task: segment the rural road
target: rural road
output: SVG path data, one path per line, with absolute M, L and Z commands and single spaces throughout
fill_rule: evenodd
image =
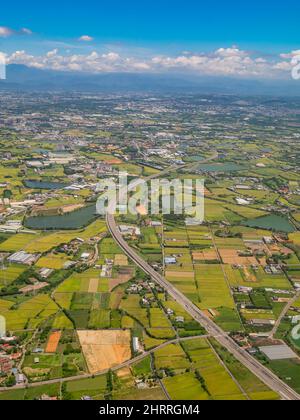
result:
M 239 361 L 268 386 L 274 391 L 278 393 L 283 400 L 300 400 L 300 395 L 280 379 L 273 373 L 243 349 L 224 331 L 218 326 L 182 293 L 178 290 L 160 274 L 153 269 L 148 263 L 133 250 L 123 238 L 120 232 L 115 219 L 113 210 L 117 203 L 110 202 L 107 209 L 106 221 L 109 231 L 116 242 L 127 256 L 141 269 L 150 276 L 152 280 L 165 289 L 174 300 L 178 303 L 198 322 L 205 328 L 208 334 L 212 336 Z M 166 174 L 176 169 L 172 167 L 158 174 L 145 179 L 146 180 Z M 143 181 L 139 180 L 131 184 L 131 190 L 133 190 Z M 215 155 L 207 160 L 212 160 L 218 156 Z M 120 195 L 123 193 L 120 189 Z M 179 170 L 182 166 L 177 168 Z
M 300 291 L 298 291 L 295 295 L 287 304 L 283 309 L 283 310 L 277 320 L 272 330 L 269 335 L 269 338 L 273 338 L 277 331 L 280 325 L 282 320 L 286 315 L 295 302 L 299 299 L 300 295 Z
M 6 387 L 0 388 L 0 393 L 6 391 L 10 391 L 20 389 L 32 388 L 44 385 L 48 385 L 52 384 L 61 383 L 97 377 L 105 374 L 109 372 L 109 370 L 116 371 L 123 368 L 128 367 L 142 360 L 156 351 L 165 347 L 171 344 L 176 344 L 181 342 L 193 340 L 197 339 L 202 338 L 202 339 L 209 338 L 209 335 L 200 335 L 198 336 L 182 337 L 167 341 L 131 359 L 113 367 L 110 369 L 105 369 L 93 374 L 86 374 L 63 378 L 59 378 L 46 381 L 32 383 L 28 383 L 25 385 L 18 385 L 11 387 Z

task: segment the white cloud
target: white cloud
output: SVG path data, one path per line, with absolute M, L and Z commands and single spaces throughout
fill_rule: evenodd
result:
M 20 33 L 26 35 L 32 35 L 33 33 L 30 29 L 26 28 L 21 28 Z
M 83 35 L 77 40 L 85 42 L 89 42 L 93 41 L 94 38 L 88 35 Z
M 14 35 L 32 35 L 33 32 L 30 29 L 26 28 L 22 28 L 18 31 L 8 27 L 4 26 L 0 26 L 0 37 L 8 37 Z
M 300 51 L 296 51 L 281 54 L 276 58 L 272 57 L 267 59 L 264 55 L 260 56 L 256 53 L 247 52 L 236 47 L 230 48 L 222 48 L 206 53 L 191 53 L 187 52 L 176 56 L 156 55 L 140 57 L 119 52 L 111 51 L 103 54 L 96 51 L 89 52 L 88 54 L 75 54 L 71 52 L 62 54 L 57 49 L 51 50 L 44 55 L 36 56 L 28 54 L 24 51 L 17 51 L 7 58 L 9 63 L 21 63 L 33 67 L 69 71 L 78 71 L 95 73 L 108 72 L 170 72 L 191 73 L 201 75 L 207 75 L 256 78 L 277 78 L 290 77 L 291 65 L 291 58 L 296 56 Z
M 216 56 L 225 57 L 244 57 L 248 54 L 244 51 L 240 50 L 236 47 L 231 47 L 233 48 L 222 48 L 218 49 L 215 53 Z
M 296 56 L 300 56 L 300 48 L 299 50 L 295 50 L 288 53 L 286 53 L 280 54 L 280 57 L 284 59 L 292 59 Z
M 55 49 L 50 51 L 45 55 L 49 58 L 57 55 L 58 51 L 58 49 Z
M 0 26 L 0 37 L 6 37 L 10 36 L 15 32 L 12 29 L 4 26 Z

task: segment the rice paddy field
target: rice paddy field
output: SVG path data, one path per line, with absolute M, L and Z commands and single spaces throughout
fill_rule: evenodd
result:
M 224 277 L 224 274 L 220 265 L 198 265 L 195 270 L 196 276 L 196 280 L 198 287 L 200 304 L 199 305 L 201 309 L 218 308 L 223 306 L 234 309 L 235 305 L 228 286 Z
M 220 347 L 217 348 L 218 353 L 207 339 L 200 338 L 183 342 L 182 346 L 173 344 L 159 350 L 155 352 L 155 365 L 158 370 L 162 369 L 171 370 L 173 374 L 163 379 L 163 383 L 172 400 L 217 400 L 278 399 L 278 395 L 270 390 L 245 368 L 229 355 L 227 359 L 227 352 Z M 225 358 L 225 364 L 219 357 Z
M 53 269 L 58 270 L 63 269 L 65 264 L 69 261 L 68 257 L 66 255 L 56 254 L 48 254 L 47 256 L 43 257 L 42 257 L 37 261 L 35 265 L 36 267 Z
M 183 373 L 185 374 L 178 375 L 171 377 L 165 378 L 163 381 L 164 386 L 166 387 L 167 391 L 170 396 L 172 400 L 196 400 L 194 401 L 208 400 L 210 399 L 208 394 L 202 387 L 199 381 L 193 373 Z
M 150 324 L 147 309 L 141 307 L 139 301 L 140 303 L 140 297 L 137 295 L 129 295 L 127 298 L 122 300 L 120 305 L 120 309 L 133 318 L 137 320 L 142 324 L 145 329 L 150 328 Z
M 214 340 L 212 340 L 212 344 L 219 357 L 221 357 L 226 366 L 229 371 L 238 382 L 244 394 L 251 400 L 275 400 L 279 399 L 279 395 L 274 392 L 269 388 L 254 375 L 245 367 L 239 362 L 228 352 L 223 348 Z
M 9 238 L 5 241 L 0 244 L 0 251 L 3 252 L 11 252 L 18 251 L 23 249 L 31 243 L 35 242 L 39 236 L 40 235 L 28 234 L 24 234 L 21 233 L 14 235 Z
M 5 316 L 7 325 L 7 329 L 12 332 L 21 331 L 25 329 L 32 329 L 36 328 L 45 320 L 51 316 L 55 315 L 59 310 L 59 309 L 55 302 L 48 295 L 44 294 L 40 294 L 27 300 L 19 305 L 14 309 L 10 309 L 5 312 Z
M 80 379 L 76 381 L 71 381 L 66 383 L 66 392 L 68 396 L 68 399 L 73 400 L 79 400 L 83 397 L 87 395 L 91 396 L 95 400 L 104 400 L 107 392 L 107 379 L 106 375 L 101 375 L 103 376 L 98 376 L 94 378 L 84 379 Z
M 250 267 L 246 269 L 235 269 L 228 265 L 224 266 L 230 285 L 234 287 L 241 286 L 256 288 L 273 288 L 277 289 L 290 290 L 292 287 L 288 279 L 284 273 L 276 275 L 272 275 L 265 273 L 262 267 L 259 267 L 258 270 L 254 270 Z
M 12 252 L 22 250 L 31 253 L 44 253 L 62 244 L 67 243 L 79 237 L 85 240 L 89 238 L 105 232 L 106 228 L 105 222 L 101 220 L 97 220 L 84 229 L 76 231 L 64 231 L 47 234 L 41 234 L 19 233 L 12 236 L 0 244 L 0 252 Z
M 112 396 L 113 400 L 139 400 L 144 401 L 149 400 L 153 400 L 157 401 L 166 399 L 165 395 L 159 384 L 160 383 L 151 383 L 151 386 L 147 386 L 139 389 L 135 384 L 135 381 L 142 371 L 144 375 L 148 375 L 151 373 L 150 362 L 149 358 L 147 358 L 138 365 L 134 366 L 131 368 L 126 368 L 118 370 L 115 374 L 113 378 L 113 389 Z
M 184 373 L 186 369 L 188 369 L 190 364 L 184 351 L 180 345 L 176 344 L 170 344 L 154 352 L 155 363 L 156 369 L 170 369 L 176 373 Z
M 0 267 L 0 287 L 3 287 L 8 286 L 14 282 L 28 267 L 27 266 L 11 264 L 11 265 Z
M 0 392 L 0 400 L 6 400 L 10 401 L 17 400 L 35 400 L 39 398 L 43 395 L 47 395 L 50 397 L 58 397 L 60 393 L 60 386 L 59 382 L 54 384 L 37 386 L 37 387 L 22 389 L 16 389 L 9 391 L 4 392 Z

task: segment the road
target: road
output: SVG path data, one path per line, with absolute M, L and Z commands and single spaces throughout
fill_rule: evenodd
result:
M 131 248 L 121 235 L 114 216 L 113 210 L 115 207 L 116 203 L 110 202 L 107 209 L 106 221 L 109 231 L 116 242 L 127 256 L 142 270 L 151 277 L 152 280 L 165 289 L 174 300 L 178 303 L 198 322 L 205 328 L 208 334 L 212 336 L 239 361 L 268 386 L 274 391 L 278 393 L 283 400 L 300 400 L 300 395 L 285 383 L 253 357 L 244 350 L 240 348 L 238 344 L 224 331 L 208 317 L 182 293 L 178 290 L 160 274 L 153 269 L 150 265 Z M 176 168 L 172 167 L 160 173 L 146 179 L 146 180 L 161 176 L 173 171 Z M 131 190 L 133 190 L 143 181 L 139 180 L 132 183 Z M 215 159 L 215 156 L 209 159 Z
M 142 360 L 156 351 L 165 347 L 171 344 L 176 344 L 180 342 L 188 341 L 197 339 L 202 338 L 209 338 L 209 335 L 197 335 L 199 336 L 183 337 L 169 340 L 149 350 L 142 353 L 134 358 L 128 360 L 124 362 L 109 369 L 102 370 L 96 373 L 92 374 L 77 375 L 71 377 L 59 378 L 46 381 L 31 383 L 27 383 L 22 385 L 18 385 L 11 387 L 6 387 L 0 388 L 0 393 L 6 391 L 10 391 L 20 389 L 31 388 L 40 386 L 66 382 L 75 381 L 83 379 L 87 379 L 97 377 L 105 374 L 109 372 L 109 370 L 116 371 L 123 368 L 128 367 Z
M 273 338 L 277 331 L 280 325 L 282 320 L 293 305 L 299 298 L 300 296 L 300 291 L 298 291 L 295 295 L 285 306 L 279 317 L 276 322 L 272 330 L 269 335 L 269 338 Z

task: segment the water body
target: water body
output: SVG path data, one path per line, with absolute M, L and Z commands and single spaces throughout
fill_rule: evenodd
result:
M 203 164 L 198 166 L 198 170 L 200 170 L 206 172 L 227 172 L 242 171 L 246 169 L 244 166 L 228 162 L 230 163 L 212 164 Z
M 192 162 L 200 162 L 200 161 L 204 160 L 204 157 L 200 155 L 193 155 L 191 156 L 190 156 L 188 160 Z
M 64 188 L 69 185 L 65 183 L 55 182 L 39 181 L 31 180 L 26 180 L 25 179 L 24 184 L 27 188 L 34 189 L 56 190 Z
M 41 230 L 66 230 L 79 229 L 84 227 L 90 224 L 97 218 L 95 205 L 90 205 L 74 211 L 67 213 L 63 215 L 47 216 L 36 216 L 27 218 L 24 223 L 25 227 L 32 229 Z
M 296 230 L 294 226 L 292 224 L 287 217 L 281 216 L 279 215 L 274 214 L 266 216 L 254 219 L 250 219 L 244 222 L 242 224 L 250 227 L 254 227 L 281 232 L 290 233 L 294 232 Z
M 32 151 L 35 153 L 44 154 L 49 154 L 50 152 L 49 150 L 41 148 L 36 148 Z

